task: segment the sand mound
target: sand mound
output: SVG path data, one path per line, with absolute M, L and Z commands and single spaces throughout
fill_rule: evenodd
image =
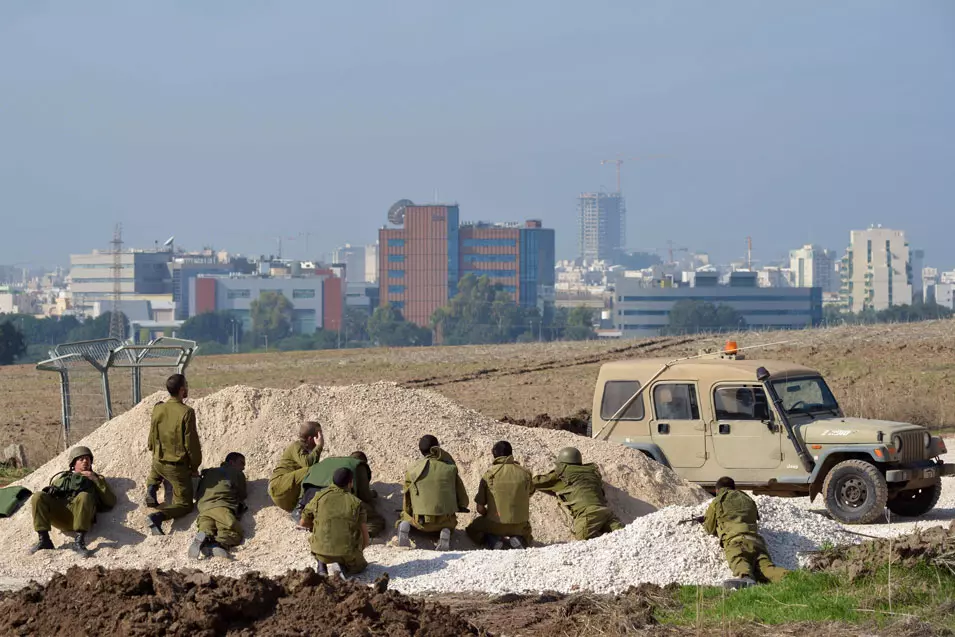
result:
M 598 442 L 566 432 L 502 424 L 429 391 L 402 389 L 391 383 L 342 387 L 304 386 L 291 390 L 232 387 L 195 401 L 206 466 L 217 465 L 229 450 L 246 453 L 250 512 L 242 520 L 247 540 L 235 553 L 235 562 L 212 560 L 189 562 L 185 554 L 194 526 L 195 514 L 176 522 L 170 535 L 156 538 L 145 534 L 144 484 L 150 461 L 145 447 L 152 405 L 164 397 L 159 393 L 106 424 L 80 442 L 94 449 L 96 470 L 108 477 L 120 501 L 113 511 L 100 515 L 90 539 L 96 555 L 83 563 L 90 566 L 170 569 L 195 566 L 212 573 L 238 575 L 253 569 L 272 575 L 312 565 L 304 532 L 296 531 L 285 513 L 270 504 L 266 491 L 268 474 L 302 419 L 318 419 L 325 426 L 327 454 L 343 455 L 360 448 L 368 454 L 373 473 L 373 487 L 380 493 L 379 509 L 392 522 L 400 505 L 400 486 L 405 468 L 420 456 L 416 442 L 424 433 L 434 433 L 456 460 L 471 498 L 490 461 L 490 446 L 499 439 L 510 439 L 519 460 L 534 473 L 551 469 L 555 451 L 570 444 L 580 448 L 586 461 L 598 462 L 604 475 L 611 505 L 624 522 L 671 504 L 691 505 L 706 501 L 706 493 L 638 453 L 612 443 Z M 8 520 L 0 520 L 0 575 L 8 578 L 47 577 L 52 570 L 62 572 L 78 561 L 69 551 L 46 551 L 27 557 L 24 550 L 35 541 L 30 512 L 27 507 Z M 546 544 L 570 539 L 568 524 L 553 498 L 537 495 L 532 502 L 532 520 L 537 540 Z M 66 464 L 64 452 L 21 482 L 36 491 Z M 451 544 L 456 548 L 470 548 L 470 543 L 459 531 Z M 65 539 L 54 531 L 55 544 Z M 462 529 L 470 516 L 461 516 Z

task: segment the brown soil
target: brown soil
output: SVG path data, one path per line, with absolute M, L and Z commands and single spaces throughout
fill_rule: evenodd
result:
M 582 409 L 570 416 L 554 418 L 547 414 L 539 414 L 532 419 L 514 418 L 507 416 L 500 418 L 501 422 L 528 427 L 561 430 L 569 431 L 584 436 L 588 435 L 588 425 L 590 417 L 590 411 L 586 409 Z
M 64 574 L 55 575 L 46 587 L 34 584 L 18 592 L 0 594 L 0 635 L 40 635 L 77 637 L 81 635 L 162 636 L 262 635 L 266 636 L 311 635 L 337 636 L 380 635 L 434 637 L 488 634 L 439 604 L 387 591 L 387 580 L 383 577 L 374 587 L 329 580 L 310 570 L 291 572 L 281 578 L 267 579 L 251 573 L 239 579 L 213 577 L 205 574 L 138 570 L 73 569 Z

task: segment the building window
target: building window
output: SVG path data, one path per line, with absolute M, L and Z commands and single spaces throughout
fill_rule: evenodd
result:
M 251 291 L 248 289 L 229 289 L 227 292 L 227 299 L 244 299 L 251 298 Z
M 502 287 L 501 285 L 501 290 L 507 293 L 513 294 L 517 292 L 517 286 L 509 285 L 503 285 Z
M 394 308 L 398 310 L 402 310 L 404 309 L 405 305 L 404 301 L 389 301 L 389 305 Z
M 464 274 L 472 274 L 477 277 L 486 276 L 492 278 L 512 278 L 517 276 L 517 270 L 479 270 L 471 269 L 464 271 Z
M 387 272 L 390 278 L 404 278 L 405 274 L 404 270 L 391 269 Z
M 463 243 L 464 247 L 516 247 L 516 239 L 494 238 L 472 238 L 470 239 L 464 239 Z
M 872 242 L 871 240 L 867 240 L 867 263 L 871 263 L 872 261 Z
M 388 294 L 404 294 L 407 286 L 401 285 L 388 285 Z
M 405 255 L 399 254 L 390 254 L 392 255 L 388 255 L 388 261 L 391 262 L 404 262 L 405 260 Z
M 405 239 L 387 239 L 387 247 L 404 247 L 405 243 Z
M 298 299 L 315 298 L 316 294 L 316 289 L 293 289 L 292 296 L 293 299 Z
M 517 254 L 506 254 L 502 255 L 496 254 L 466 254 L 464 257 L 465 262 L 472 263 L 476 262 L 487 263 L 511 263 L 516 262 Z

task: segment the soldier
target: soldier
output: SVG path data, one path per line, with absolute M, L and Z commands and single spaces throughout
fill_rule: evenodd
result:
M 152 453 L 152 466 L 147 481 L 146 505 L 160 509 L 147 517 L 150 532 L 154 535 L 164 535 L 161 525 L 164 520 L 181 518 L 194 510 L 192 477 L 197 476 L 202 459 L 201 447 L 198 434 L 195 411 L 183 402 L 188 396 L 188 382 L 183 374 L 174 374 L 167 379 L 166 388 L 170 397 L 167 401 L 159 403 L 153 408 L 148 448 Z M 173 492 L 172 502 L 158 506 L 157 489 L 164 479 L 171 483 Z
M 505 538 L 513 549 L 523 548 L 532 542 L 531 529 L 529 521 L 529 502 L 534 490 L 531 474 L 513 459 L 512 445 L 506 441 L 499 441 L 492 447 L 493 465 L 482 477 L 475 500 L 478 515 L 464 531 L 477 544 L 496 550 L 504 547 Z
M 302 481 L 311 466 L 318 462 L 323 449 L 324 440 L 321 426 L 318 422 L 308 421 L 299 426 L 299 439 L 289 445 L 284 451 L 269 480 L 268 491 L 270 497 L 275 504 L 287 512 L 293 511 L 300 497 Z M 294 515 L 293 520 L 298 521 Z
M 340 467 L 334 471 L 331 485 L 319 491 L 304 509 L 301 523 L 304 528 L 311 529 L 309 544 L 312 553 L 318 563 L 318 573 L 339 577 L 343 571 L 347 574 L 356 574 L 368 567 L 362 551 L 370 544 L 365 516 L 360 500 L 352 494 L 353 473 L 348 467 Z
M 92 470 L 93 455 L 89 447 L 79 446 L 72 449 L 69 454 L 69 470 L 55 475 L 48 486 L 32 496 L 31 501 L 35 529 L 39 537 L 38 543 L 29 550 L 30 555 L 42 549 L 55 549 L 49 534 L 52 525 L 67 534 L 73 533 L 73 542 L 68 546 L 82 557 L 90 557 L 91 551 L 87 548 L 85 537 L 95 520 L 96 513 L 112 509 L 116 503 L 116 498 L 105 478 Z
M 572 447 L 565 447 L 559 451 L 554 470 L 547 474 L 533 477 L 534 490 L 557 496 L 560 504 L 570 515 L 573 520 L 573 535 L 578 540 L 592 539 L 605 533 L 622 529 L 623 525 L 608 507 L 599 468 L 594 464 L 583 464 L 580 451 Z
M 757 582 L 779 582 L 789 571 L 773 564 L 764 540 L 758 533 L 758 509 L 752 498 L 735 488 L 735 481 L 729 477 L 722 477 L 716 483 L 717 495 L 711 502 L 703 518 L 704 528 L 711 535 L 719 537 L 728 564 L 738 582 L 728 581 L 730 587 L 753 585 Z
M 331 457 L 324 459 L 310 467 L 302 482 L 302 496 L 292 514 L 294 519 L 301 517 L 301 512 L 318 492 L 332 484 L 333 475 L 338 468 L 346 467 L 353 472 L 352 492 L 362 501 L 362 508 L 365 513 L 369 535 L 376 536 L 384 529 L 385 519 L 375 510 L 374 503 L 379 494 L 370 488 L 371 472 L 366 455 L 361 451 L 356 451 L 346 457 Z
M 412 526 L 422 532 L 439 534 L 436 550 L 449 551 L 452 530 L 457 526 L 456 512 L 468 512 L 468 496 L 453 459 L 449 454 L 440 448 L 437 438 L 432 435 L 425 435 L 419 442 L 419 450 L 424 457 L 409 468 L 404 481 L 402 510 L 398 523 L 398 546 L 410 546 L 409 534 Z
M 247 495 L 244 454 L 231 451 L 219 467 L 203 470 L 197 490 L 197 505 L 198 513 L 197 522 L 198 532 L 188 550 L 188 556 L 192 559 L 198 559 L 200 553 L 209 553 L 214 557 L 229 558 L 228 549 L 241 543 L 243 539 L 243 530 L 238 520 L 247 509 L 245 502 Z

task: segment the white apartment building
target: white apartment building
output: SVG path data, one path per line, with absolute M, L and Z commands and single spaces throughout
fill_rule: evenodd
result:
M 790 270 L 792 274 L 792 286 L 797 287 L 820 287 L 824 293 L 835 291 L 837 287 L 835 276 L 835 257 L 832 252 L 815 245 L 804 245 L 802 248 L 790 251 Z
M 913 302 L 913 257 L 903 231 L 884 228 L 878 226 L 863 230 L 850 231 L 850 244 L 843 260 L 841 292 L 848 311 L 855 313 L 868 309 L 879 311 L 895 305 L 907 305 Z

